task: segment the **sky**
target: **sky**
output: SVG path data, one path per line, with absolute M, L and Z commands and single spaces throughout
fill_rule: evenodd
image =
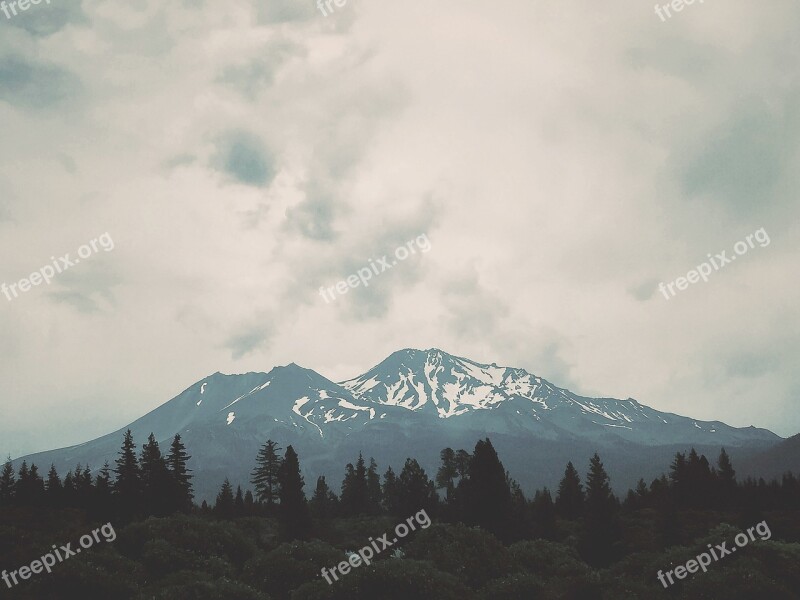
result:
M 83 442 L 120 428 L 212 373 L 264 372 L 292 361 L 337 381 L 357 376 L 400 348 L 436 348 L 478 361 L 520 367 L 582 395 L 635 399 L 659 410 L 792 435 L 800 431 L 800 312 L 798 198 L 800 171 L 800 6 L 793 0 L 697 2 L 662 20 L 650 3 L 450 0 L 397 2 L 348 0 L 323 14 L 311 0 L 162 1 L 158 0 L 53 0 L 0 19 L 0 284 L 18 286 L 0 294 L 0 454 L 14 456 Z M 723 251 L 735 258 L 692 284 L 678 279 Z M 382 273 L 378 260 L 419 239 L 427 244 Z M 369 285 L 319 293 L 375 264 Z M 19 284 L 37 270 L 47 281 Z

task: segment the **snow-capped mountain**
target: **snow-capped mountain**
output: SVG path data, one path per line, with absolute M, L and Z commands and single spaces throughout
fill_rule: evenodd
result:
M 491 437 L 507 466 L 524 486 L 549 485 L 567 460 L 582 461 L 597 449 L 602 449 L 610 467 L 616 464 L 638 476 L 649 475 L 642 468 L 663 470 L 661 463 L 649 464 L 652 460 L 667 461 L 675 449 L 691 446 L 718 451 L 719 447 L 765 449 L 782 440 L 765 429 L 731 427 L 720 422 L 707 422 L 653 410 L 631 399 L 584 398 L 521 369 L 483 364 L 437 350 L 406 349 L 394 353 L 361 376 L 338 383 L 294 363 L 265 372 L 236 375 L 214 374 L 195 383 L 179 395 L 122 429 L 85 444 L 24 457 L 46 469 L 52 462 L 62 474 L 79 462 L 99 469 L 106 460 L 113 464 L 124 431 L 129 428 L 139 444 L 152 432 L 164 446 L 179 432 L 191 453 L 198 498 L 211 498 L 225 476 L 246 486 L 257 449 L 269 437 L 284 446 L 291 444 L 299 452 L 308 481 L 322 473 L 333 477 L 360 452 L 376 458 L 381 465 L 400 467 L 407 456 L 415 456 L 427 468 L 434 471 L 440 449 L 447 446 L 470 449 L 479 437 Z M 618 484 L 633 485 L 622 477 Z

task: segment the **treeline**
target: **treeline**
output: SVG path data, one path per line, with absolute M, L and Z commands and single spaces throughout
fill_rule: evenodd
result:
M 178 434 L 174 437 L 167 455 L 163 456 L 152 432 L 137 458 L 132 434 L 129 429 L 124 435 L 122 447 L 113 469 L 106 463 L 94 477 L 89 465 L 78 465 L 61 479 L 52 464 L 45 478 L 40 475 L 37 465 L 23 462 L 16 474 L 9 458 L 0 473 L 0 507 L 19 506 L 84 509 L 95 518 L 128 521 L 147 516 L 164 516 L 179 512 L 189 512 L 193 507 L 192 475 L 186 464 L 190 458 Z
M 336 492 L 322 475 L 307 500 L 299 457 L 291 445 L 284 450 L 269 439 L 258 452 L 251 478 L 252 491 L 233 487 L 226 478 L 211 508 L 204 501 L 199 508 L 194 506 L 189 457 L 179 435 L 175 435 L 167 455 L 163 455 L 152 433 L 138 455 L 131 431 L 127 431 L 113 469 L 106 463 L 95 476 L 88 465 L 78 465 L 61 479 L 53 466 L 44 478 L 36 465 L 23 462 L 16 474 L 9 460 L 0 473 L 0 506 L 23 506 L 82 509 L 102 520 L 112 518 L 126 522 L 146 517 L 193 511 L 225 519 L 252 516 L 276 517 L 282 540 L 313 538 L 318 522 L 341 517 L 392 515 L 402 519 L 423 509 L 439 521 L 480 527 L 506 543 L 535 538 L 556 541 L 573 538 L 582 558 L 592 566 L 607 566 L 627 553 L 619 520 L 646 510 L 654 522 L 658 548 L 680 543 L 680 521 L 687 511 L 716 511 L 738 516 L 739 525 L 749 526 L 761 520 L 763 511 L 796 509 L 800 504 L 800 482 L 790 473 L 768 483 L 762 479 L 738 481 L 728 454 L 723 448 L 714 466 L 693 449 L 687 454 L 677 453 L 667 472 L 649 484 L 643 480 L 621 500 L 611 492 L 610 479 L 598 454 L 591 457 L 584 479 L 570 461 L 554 495 L 547 487 L 536 491 L 532 498 L 527 498 L 516 481 L 508 474 L 489 439 L 479 440 L 472 452 L 447 448 L 440 452 L 441 465 L 431 478 L 414 458 L 408 458 L 398 474 L 390 466 L 381 474 L 375 459 L 361 456 L 345 466 L 343 479 Z

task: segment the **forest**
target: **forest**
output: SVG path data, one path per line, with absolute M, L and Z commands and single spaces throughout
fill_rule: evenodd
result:
M 114 465 L 105 464 L 95 475 L 89 465 L 77 465 L 61 478 L 53 466 L 43 475 L 37 465 L 23 463 L 16 472 L 8 460 L 0 474 L 0 569 L 16 570 L 47 552 L 55 544 L 75 540 L 98 525 L 112 523 L 118 536 L 8 590 L 0 584 L 8 597 L 40 600 L 81 598 L 158 599 L 308 600 L 365 598 L 475 599 L 760 598 L 800 598 L 800 482 L 791 472 L 774 481 L 739 479 L 725 449 L 712 461 L 694 451 L 677 454 L 662 476 L 648 483 L 642 480 L 622 498 L 616 496 L 600 456 L 588 457 L 585 475 L 570 461 L 557 490 L 539 489 L 529 498 L 507 471 L 489 439 L 478 440 L 473 450 L 443 448 L 439 470 L 429 476 L 412 457 L 396 470 L 360 455 L 344 467 L 341 485 L 322 475 L 307 492 L 296 450 L 267 439 L 253 462 L 250 488 L 223 481 L 214 503 L 194 503 L 189 452 L 177 435 L 164 453 L 152 434 L 139 451 L 128 430 Z M 383 553 L 331 584 L 321 577 L 322 569 L 343 562 L 358 549 L 424 509 L 433 525 L 415 531 Z M 665 588 L 656 574 L 680 566 L 713 545 L 733 541 L 736 535 L 759 523 L 767 523 L 772 537 L 758 540 Z

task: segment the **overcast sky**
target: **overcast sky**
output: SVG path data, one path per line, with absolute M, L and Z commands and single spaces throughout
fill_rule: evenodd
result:
M 449 0 L 397 2 L 349 0 L 326 18 L 310 0 L 197 1 L 129 0 L 52 0 L 0 22 L 0 283 L 12 284 L 107 232 L 115 244 L 9 301 L 0 294 L 0 453 L 16 455 L 86 441 L 127 424 L 213 372 L 240 373 L 295 362 L 337 381 L 360 374 L 398 348 L 435 348 L 483 362 L 521 367 L 579 394 L 634 398 L 657 409 L 740 426 L 757 425 L 787 436 L 800 431 L 800 311 L 798 202 L 800 126 L 800 7 L 795 0 L 696 2 L 662 23 L 650 3 Z M 327 304 L 317 293 L 423 233 L 432 246 Z M 762 227 L 770 239 L 667 301 L 656 286 L 673 280 Z

